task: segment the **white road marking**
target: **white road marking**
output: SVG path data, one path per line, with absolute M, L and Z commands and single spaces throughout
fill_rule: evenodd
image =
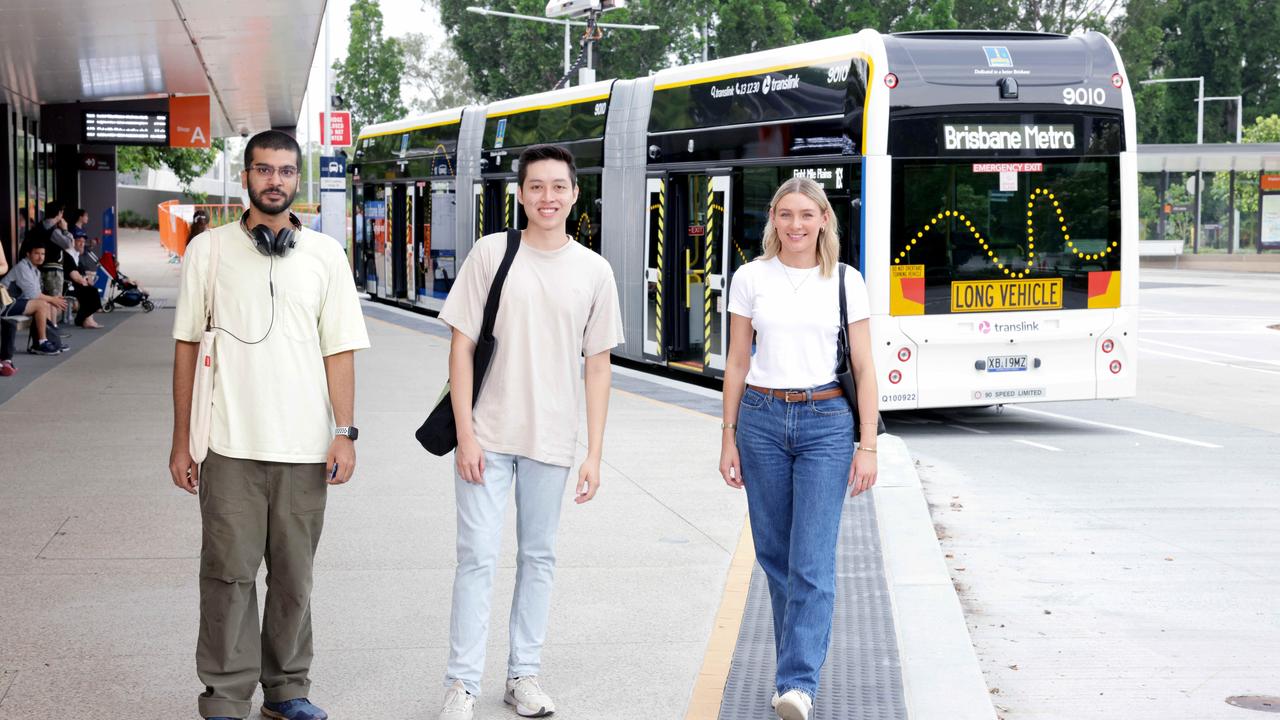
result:
M 1006 409 L 1013 411 L 1038 415 L 1099 427 L 1142 435 L 1149 437 L 1177 442 L 1210 449 L 1222 449 L 1220 445 L 1140 429 L 1096 421 L 1029 408 L 1019 405 L 1007 405 Z
M 1270 361 L 1226 353 L 1189 346 L 1146 339 L 1142 341 L 1149 343 L 1182 350 L 1186 350 L 1195 352 L 1249 362 L 1276 366 L 1280 369 L 1280 362 Z
M 1140 350 L 1144 352 L 1170 358 L 1233 369 L 1258 372 L 1267 374 L 1280 375 L 1280 370 L 1272 370 L 1264 368 L 1257 368 L 1219 361 L 1193 357 L 1160 351 L 1140 346 Z
M 1193 335 L 1197 336 L 1210 335 L 1231 335 L 1235 336 L 1250 335 L 1263 335 L 1272 336 L 1280 338 L 1280 334 L 1273 330 L 1266 329 L 1246 330 L 1240 330 L 1236 331 L 1228 330 L 1214 330 L 1210 331 L 1198 330 L 1156 330 L 1143 328 L 1140 332 L 1143 336 L 1151 334 L 1168 335 Z
M 1031 441 L 1019 439 L 1014 439 L 1015 442 L 1046 450 L 1057 452 L 1062 452 L 1062 449 L 1050 445 L 1038 443 Z
M 979 429 L 955 423 L 945 423 L 950 427 L 956 428 L 977 434 L 990 434 L 989 431 Z

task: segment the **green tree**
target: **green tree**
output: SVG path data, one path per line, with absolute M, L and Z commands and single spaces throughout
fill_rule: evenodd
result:
M 346 58 L 334 64 L 335 76 L 335 92 L 343 97 L 352 114 L 353 137 L 357 136 L 363 126 L 404 117 L 406 110 L 401 100 L 400 85 L 405 69 L 404 56 L 396 38 L 384 38 L 382 14 L 377 0 L 353 0 L 349 15 L 350 39 Z
M 213 139 L 211 149 L 195 148 L 177 148 L 153 146 L 120 146 L 117 150 L 117 168 L 119 172 L 135 174 L 147 169 L 161 170 L 166 168 L 173 172 L 178 179 L 182 192 L 188 195 L 196 195 L 191 186 L 195 180 L 210 170 L 218 157 L 218 153 L 225 148 L 224 139 Z
M 404 84 L 413 90 L 414 95 L 409 102 L 410 110 L 416 113 L 426 113 L 483 102 L 484 98 L 475 88 L 464 64 L 450 45 L 446 44 L 433 47 L 426 35 L 421 33 L 409 33 L 399 39 L 404 55 Z

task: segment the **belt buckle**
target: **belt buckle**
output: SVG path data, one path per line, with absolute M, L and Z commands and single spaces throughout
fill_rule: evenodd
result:
M 790 403 L 805 401 L 807 391 L 803 390 L 784 390 L 784 401 Z

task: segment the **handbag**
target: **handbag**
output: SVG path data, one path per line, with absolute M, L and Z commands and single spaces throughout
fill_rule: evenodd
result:
M 521 230 L 508 229 L 506 251 L 488 292 L 481 331 L 476 343 L 473 362 L 473 380 L 472 407 L 476 405 L 486 372 L 496 350 L 496 340 L 493 333 L 502 288 L 513 260 L 521 244 Z M 415 433 L 416 440 L 432 455 L 443 456 L 454 450 L 457 444 L 457 431 L 448 381 L 435 406 Z
M 840 322 L 837 338 L 837 361 L 835 373 L 846 400 L 850 404 L 854 425 L 854 442 L 861 442 L 861 425 L 859 415 L 856 384 L 849 361 L 850 353 L 850 343 L 847 330 L 849 324 L 845 283 L 845 274 L 846 266 L 842 262 L 839 266 L 839 290 Z M 877 435 L 885 432 L 885 426 L 882 417 L 876 412 Z
M 198 464 L 205 460 L 208 454 L 213 400 L 213 383 L 216 333 L 213 329 L 213 308 L 215 283 L 219 265 L 219 244 L 214 235 L 210 235 L 210 267 L 206 276 L 205 298 L 206 324 L 199 346 L 192 392 L 189 433 L 189 448 L 193 461 Z

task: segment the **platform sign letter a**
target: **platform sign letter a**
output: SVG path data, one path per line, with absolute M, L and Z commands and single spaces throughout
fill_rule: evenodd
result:
M 169 134 L 171 147 L 209 148 L 211 144 L 210 98 L 206 95 L 197 96 L 169 97 Z

